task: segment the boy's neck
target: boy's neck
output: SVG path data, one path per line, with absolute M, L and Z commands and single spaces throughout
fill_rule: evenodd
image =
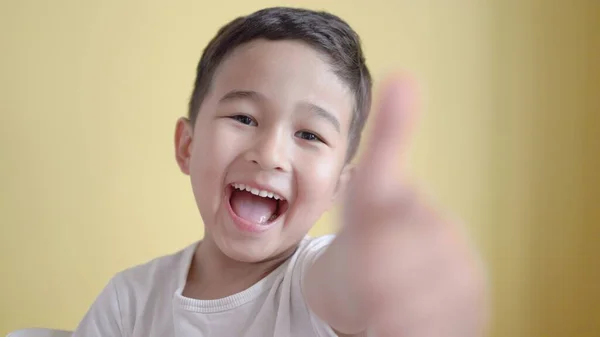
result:
M 252 286 L 270 273 L 283 263 L 293 252 L 295 247 L 271 259 L 259 262 L 253 263 L 242 262 L 234 260 L 225 255 L 210 238 L 206 237 L 197 247 L 192 260 L 183 292 L 183 296 L 191 298 L 206 300 L 217 299 L 229 296 L 240 292 Z

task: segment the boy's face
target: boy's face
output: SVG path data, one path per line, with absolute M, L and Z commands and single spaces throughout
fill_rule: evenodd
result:
M 177 159 L 183 172 L 190 175 L 194 195 L 205 226 L 205 240 L 212 240 L 224 254 L 233 259 L 246 262 L 258 262 L 289 251 L 299 242 L 318 219 L 331 205 L 348 180 L 349 170 L 345 163 L 353 103 L 352 94 L 344 83 L 336 76 L 323 56 L 309 46 L 300 42 L 256 40 L 235 49 L 218 68 L 214 76 L 212 86 L 204 100 L 193 128 L 185 119 L 179 120 L 176 133 Z

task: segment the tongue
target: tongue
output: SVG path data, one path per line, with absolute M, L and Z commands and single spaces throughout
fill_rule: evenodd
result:
M 276 211 L 277 201 L 271 198 L 266 198 L 254 195 L 249 192 L 245 191 L 233 190 L 230 201 L 233 211 L 239 216 L 250 222 L 262 224 L 266 223 Z

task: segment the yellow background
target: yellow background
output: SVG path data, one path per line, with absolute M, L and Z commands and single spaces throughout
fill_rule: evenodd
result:
M 1 0 L 0 11 L 0 335 L 17 328 L 37 326 L 73 329 L 108 279 L 119 270 L 174 251 L 202 237 L 202 228 L 187 178 L 178 172 L 173 156 L 173 128 L 177 117 L 185 114 L 197 62 L 205 45 L 220 26 L 233 18 L 265 6 L 285 4 L 327 9 L 345 18 L 361 34 L 369 64 L 377 80 L 392 69 L 408 69 L 426 86 L 428 101 L 412 153 L 412 171 L 443 204 L 466 220 L 485 258 L 492 283 L 493 318 L 490 336 L 597 336 L 600 332 L 600 218 L 599 73 L 600 2 L 593 0 L 550 1 L 534 0 L 461 0 L 269 1 L 151 1 Z M 328 215 L 312 230 L 314 235 L 334 230 L 334 215 Z

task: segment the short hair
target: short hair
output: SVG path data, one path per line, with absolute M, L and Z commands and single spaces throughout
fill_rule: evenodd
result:
M 249 15 L 236 18 L 221 28 L 204 50 L 198 65 L 194 87 L 189 104 L 188 116 L 193 126 L 203 101 L 211 86 L 215 71 L 223 61 L 236 47 L 257 39 L 264 39 L 273 41 L 282 40 L 294 40 L 304 42 L 327 56 L 334 73 L 348 86 L 354 97 L 353 111 L 349 133 L 349 141 L 346 160 L 350 161 L 356 154 L 371 105 L 372 81 L 365 59 L 358 34 L 342 19 L 330 13 L 305 9 L 285 7 L 272 7 L 257 11 Z

